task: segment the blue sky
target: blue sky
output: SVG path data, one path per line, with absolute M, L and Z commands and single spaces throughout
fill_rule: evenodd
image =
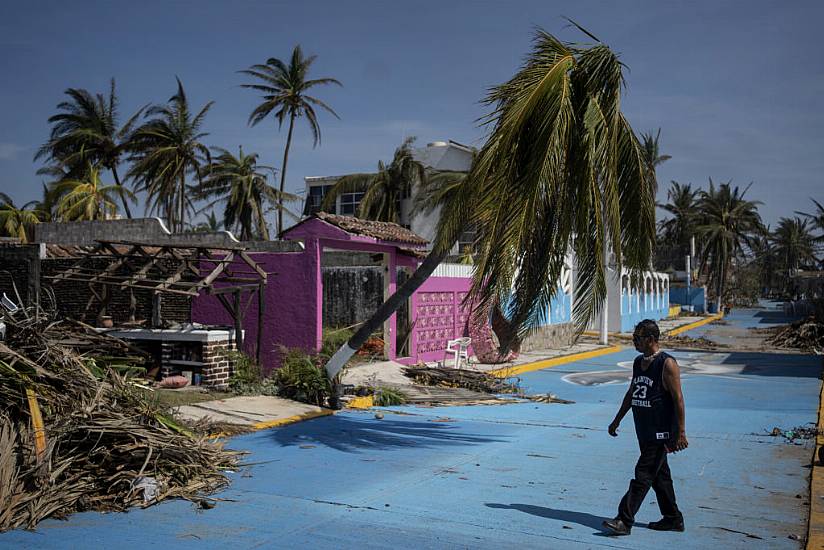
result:
M 41 180 L 31 159 L 36 149 L 48 136 L 48 121 L 67 86 L 104 92 L 111 77 L 116 78 L 124 118 L 146 103 L 166 101 L 175 91 L 175 74 L 182 79 L 193 106 L 216 102 L 206 121 L 206 144 L 261 153 L 262 163 L 279 167 L 286 133 L 269 121 L 250 129 L 245 122 L 258 99 L 253 92 L 237 87 L 246 79 L 235 72 L 273 56 L 286 58 L 296 43 L 317 56 L 313 76 L 335 76 L 345 87 L 322 89 L 317 95 L 338 110 L 341 121 L 321 113 L 322 145 L 313 150 L 308 128 L 298 126 L 287 172 L 287 189 L 302 191 L 304 176 L 372 170 L 379 159 L 388 159 L 405 135 L 417 135 L 420 144 L 445 138 L 480 146 L 483 134 L 474 121 L 485 112 L 479 102 L 489 87 L 510 78 L 529 49 L 533 28 L 538 25 L 568 41 L 583 39 L 562 17 L 572 17 L 616 50 L 628 67 L 624 110 L 637 132 L 662 127 L 661 149 L 674 157 L 658 169 L 662 200 L 671 179 L 705 186 L 708 178 L 745 185 L 753 181 L 750 196 L 764 202 L 761 213 L 768 224 L 797 210 L 808 210 L 811 196 L 824 201 L 821 179 L 824 172 L 824 51 L 820 36 L 824 2 L 548 2 L 425 1 L 233 2 L 196 1 L 158 2 L 16 2 L 0 0 L 0 183 L 0 189 L 21 203 L 39 197 Z

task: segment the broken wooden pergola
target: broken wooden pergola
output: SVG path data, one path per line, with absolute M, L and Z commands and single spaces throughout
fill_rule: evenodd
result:
M 48 278 L 54 281 L 74 281 L 88 283 L 92 296 L 86 309 L 96 300 L 101 304 L 100 315 L 105 315 L 112 297 L 111 288 L 130 290 L 130 318 L 134 320 L 137 302 L 133 290 L 142 290 L 152 293 L 152 326 L 161 326 L 160 296 L 165 293 L 195 297 L 202 292 L 216 296 L 233 319 L 237 349 L 241 351 L 243 344 L 243 323 L 244 313 L 254 298 L 258 299 L 257 324 L 257 356 L 260 361 L 262 325 L 265 305 L 264 290 L 269 275 L 249 255 L 244 248 L 145 243 L 126 241 L 98 241 L 97 245 L 83 252 L 72 266 Z

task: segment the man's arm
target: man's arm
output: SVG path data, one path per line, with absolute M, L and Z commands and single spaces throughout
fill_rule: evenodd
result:
M 685 407 L 680 380 L 680 369 L 674 358 L 668 358 L 664 364 L 663 375 L 663 380 L 665 388 L 672 396 L 678 423 L 679 432 L 674 451 L 680 451 L 688 448 L 688 442 L 685 433 Z
M 617 429 L 619 426 L 621 421 L 630 409 L 631 407 L 632 379 L 630 385 L 623 399 L 620 407 L 613 421 L 609 426 L 608 431 L 611 436 L 616 437 L 617 435 Z

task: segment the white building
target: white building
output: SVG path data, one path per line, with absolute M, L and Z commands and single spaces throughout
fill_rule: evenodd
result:
M 471 165 L 474 149 L 468 146 L 450 140 L 432 142 L 421 148 L 413 148 L 413 157 L 425 167 L 440 171 L 468 171 Z M 414 188 L 410 196 L 401 201 L 401 224 L 421 236 L 430 241 L 434 238 L 437 224 L 440 214 L 440 207 L 427 214 L 420 214 L 411 218 L 411 212 L 419 189 Z M 342 176 L 315 176 L 305 177 L 305 200 L 303 214 L 310 215 L 318 211 L 326 193 Z M 364 193 L 345 193 L 338 197 L 333 214 L 354 215 Z M 467 233 L 460 239 L 455 251 L 456 253 L 472 242 L 472 233 Z

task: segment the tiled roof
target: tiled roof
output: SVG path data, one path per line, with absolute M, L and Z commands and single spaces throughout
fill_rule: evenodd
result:
M 402 243 L 414 246 L 424 246 L 429 242 L 410 230 L 392 222 L 381 222 L 361 219 L 354 217 L 336 215 L 318 211 L 314 216 L 347 232 L 353 234 L 396 243 Z

